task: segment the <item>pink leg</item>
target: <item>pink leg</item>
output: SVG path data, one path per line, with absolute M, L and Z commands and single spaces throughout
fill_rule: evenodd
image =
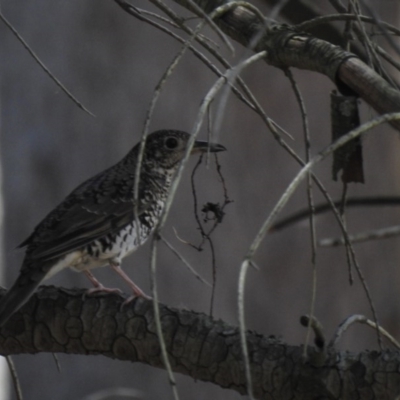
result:
M 91 282 L 95 288 L 89 289 L 86 291 L 85 295 L 91 295 L 98 292 L 109 293 L 115 293 L 122 294 L 122 290 L 115 288 L 107 288 L 102 285 L 89 270 L 84 271 L 84 272 L 87 277 Z
M 129 277 L 120 267 L 118 264 L 110 264 L 112 268 L 129 286 L 132 290 L 133 291 L 133 295 L 127 298 L 124 302 L 122 306 L 123 306 L 127 304 L 137 297 L 142 297 L 146 299 L 151 299 L 151 297 L 147 296 Z

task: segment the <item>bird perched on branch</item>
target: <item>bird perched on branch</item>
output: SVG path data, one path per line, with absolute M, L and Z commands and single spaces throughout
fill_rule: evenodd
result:
M 38 225 L 33 232 L 19 247 L 26 247 L 26 253 L 18 279 L 0 302 L 0 326 L 4 324 L 30 297 L 42 282 L 56 273 L 68 267 L 85 273 L 95 287 L 87 293 L 99 291 L 118 291 L 118 289 L 109 289 L 100 284 L 90 271 L 95 268 L 109 265 L 127 282 L 133 292 L 133 296 L 147 296 L 134 284 L 120 267 L 122 259 L 146 241 L 153 231 L 163 210 L 170 188 L 173 177 L 185 153 L 190 135 L 182 131 L 170 130 L 161 130 L 148 135 L 143 154 L 138 191 L 138 205 L 134 206 L 135 173 L 140 149 L 139 143 L 118 163 L 81 184 Z M 208 151 L 217 153 L 226 149 L 221 145 L 195 140 L 191 154 Z

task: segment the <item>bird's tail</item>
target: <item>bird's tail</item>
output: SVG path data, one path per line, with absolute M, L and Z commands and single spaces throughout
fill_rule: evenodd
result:
M 25 304 L 45 278 L 53 263 L 44 263 L 39 266 L 33 265 L 23 265 L 20 275 L 14 284 L 3 297 L 0 301 L 0 327 L 4 325 L 11 316 L 16 312 Z

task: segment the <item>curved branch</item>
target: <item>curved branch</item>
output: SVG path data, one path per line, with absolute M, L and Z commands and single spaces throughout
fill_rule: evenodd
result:
M 239 6 L 223 14 L 216 22 L 224 32 L 246 47 L 251 47 L 254 39 L 264 31 L 254 48 L 255 52 L 267 51 L 266 62 L 271 65 L 281 68 L 294 67 L 319 72 L 327 76 L 336 83 L 341 90 L 347 93 L 352 92 L 357 94 L 380 113 L 386 113 L 400 111 L 400 92 L 394 88 L 385 80 L 358 58 L 355 54 L 344 51 L 343 49 L 328 42 L 297 31 L 286 25 L 269 25 L 263 24 L 255 13 L 247 8 Z M 175 0 L 175 2 L 191 10 L 190 2 L 194 2 L 206 12 L 210 12 L 226 2 L 220 0 Z M 400 121 L 394 121 L 390 124 L 400 131 Z
M 400 196 L 377 196 L 375 197 L 355 197 L 346 199 L 346 208 L 353 207 L 382 207 L 393 206 L 400 207 Z M 275 232 L 310 217 L 310 209 L 307 207 L 279 220 L 270 227 L 269 232 Z M 331 204 L 327 203 L 322 203 L 315 206 L 313 211 L 314 215 L 321 214 L 331 210 Z M 333 201 L 334 207 L 340 207 L 344 201 L 340 200 Z
M 115 359 L 145 363 L 162 369 L 161 352 L 155 329 L 152 301 L 139 298 L 120 310 L 124 298 L 118 295 L 110 294 L 83 299 L 84 290 L 75 289 L 69 290 L 49 286 L 41 288 L 23 308 L 10 319 L 0 332 L 0 353 L 6 355 L 26 353 L 57 352 L 72 354 L 101 355 Z M 367 352 L 356 354 L 334 352 L 324 354 L 313 349 L 309 349 L 307 362 L 303 360 L 301 346 L 289 346 L 273 336 L 268 337 L 252 332 L 247 332 L 247 336 L 255 399 L 290 399 L 318 398 L 337 399 L 371 398 L 388 399 L 393 398 L 400 392 L 400 355 L 399 351 Z M 167 347 L 173 370 L 241 393 L 245 393 L 245 377 L 238 329 L 204 314 L 191 311 L 174 309 L 160 304 L 160 314 Z

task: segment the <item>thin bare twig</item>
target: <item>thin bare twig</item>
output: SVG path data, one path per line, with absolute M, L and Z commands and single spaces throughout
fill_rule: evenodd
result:
M 307 180 L 307 194 L 309 210 L 310 210 L 309 217 L 310 234 L 311 254 L 312 276 L 312 292 L 310 306 L 310 315 L 309 322 L 306 334 L 304 349 L 304 357 L 306 357 L 311 334 L 312 324 L 311 322 L 314 317 L 316 299 L 317 281 L 316 250 L 316 236 L 314 203 L 312 191 L 312 178 L 311 173 L 308 173 Z M 289 69 L 285 69 L 285 74 L 288 78 L 290 82 L 300 109 L 302 119 L 306 162 L 309 162 L 310 158 L 311 143 L 310 138 L 310 134 L 307 113 L 304 101 L 300 90 L 295 80 L 293 75 Z
M 161 229 L 165 224 L 169 211 L 183 172 L 198 133 L 202 125 L 209 103 L 214 99 L 216 95 L 221 89 L 224 83 L 228 80 L 231 70 L 228 70 L 224 75 L 217 80 L 204 98 L 200 106 L 198 114 L 188 142 L 186 151 L 170 189 L 169 196 L 162 215 L 158 223 L 157 229 Z M 243 62 L 247 66 L 265 57 L 265 52 L 263 51 L 254 55 Z
M 358 197 L 348 198 L 346 201 L 346 207 L 373 207 L 400 206 L 400 196 L 377 196 L 375 197 Z M 309 216 L 309 209 L 307 208 L 299 211 L 279 221 L 271 226 L 269 232 L 275 232 L 282 229 L 286 228 L 292 225 L 301 221 Z M 326 211 L 331 210 L 331 204 L 326 203 L 315 205 L 315 213 L 316 215 L 324 213 Z M 333 202 L 335 207 L 339 207 L 343 200 L 337 200 Z
M 393 38 L 392 36 L 387 33 L 387 29 L 386 27 L 378 17 L 373 7 L 371 7 L 370 2 L 367 0 L 360 0 L 367 11 L 371 16 L 379 27 L 383 33 L 386 39 L 390 45 L 396 52 L 398 54 L 400 54 L 400 47 Z
M 135 220 L 138 236 L 140 238 L 139 231 L 138 211 L 139 203 L 139 184 L 146 139 L 148 135 L 151 118 L 155 109 L 156 104 L 167 79 L 169 78 L 196 36 L 204 24 L 202 21 L 193 33 L 192 37 L 189 38 L 175 57 L 165 72 L 156 86 L 152 100 L 149 106 L 138 154 L 138 159 L 135 172 L 135 177 L 133 193 L 134 195 L 134 210 Z M 156 243 L 158 239 L 161 228 L 158 228 L 158 223 L 151 244 L 151 260 L 150 264 L 153 301 L 156 329 L 161 349 L 163 361 L 167 372 L 172 390 L 175 400 L 179 400 L 179 395 L 177 389 L 175 380 L 169 360 L 161 325 L 158 301 L 158 295 L 156 279 L 156 260 L 157 248 Z M 168 208 L 168 199 L 164 210 Z M 192 142 L 190 149 L 194 146 Z M 185 156 L 190 155 L 186 152 Z M 160 220 L 162 220 L 162 215 Z
M 195 278 L 199 280 L 203 283 L 212 288 L 212 284 L 198 274 L 195 270 L 185 258 L 167 241 L 164 236 L 160 235 L 160 238 L 164 243 L 177 257 L 192 273 L 195 277 Z
M 229 78 L 230 70 L 228 70 L 223 77 L 219 78 L 209 91 L 201 103 L 195 124 L 187 144 L 186 151 L 173 180 L 165 206 L 156 226 L 151 245 L 151 276 L 153 300 L 157 333 L 159 338 L 162 352 L 162 356 L 166 364 L 165 364 L 173 391 L 176 399 L 178 395 L 169 362 L 164 339 L 159 318 L 159 310 L 156 277 L 156 242 L 168 216 L 171 205 L 174 198 L 185 167 L 187 163 L 196 138 L 201 127 L 209 105 L 219 91 Z M 247 66 L 265 57 L 266 52 L 261 52 L 245 60 L 244 64 Z
M 14 35 L 17 39 L 28 52 L 34 60 L 40 67 L 50 78 L 78 107 L 93 117 L 96 116 L 82 104 L 55 76 L 46 66 L 40 59 L 32 49 L 18 32 L 0 11 L 0 18 L 3 22 Z
M 377 240 L 386 239 L 391 237 L 400 236 L 400 226 L 396 226 L 388 227 L 380 229 L 364 232 L 353 235 L 349 235 L 349 239 L 352 243 L 356 243 L 373 240 Z M 328 239 L 323 239 L 319 241 L 318 245 L 325 247 L 329 247 L 340 246 L 344 244 L 344 238 L 326 238 Z
M 258 114 L 271 132 L 276 138 L 280 138 L 278 130 L 282 133 L 293 139 L 291 135 L 274 121 L 268 117 L 259 102 L 248 87 L 239 76 L 237 82 L 249 100 L 248 100 L 232 85 L 232 89 L 237 96 L 242 101 Z M 156 27 L 184 44 L 186 41 L 177 35 L 156 22 L 150 20 L 142 15 L 137 8 L 131 5 L 125 0 L 115 0 L 116 3 L 127 12 L 133 16 Z M 192 36 L 193 31 L 183 23 L 181 18 L 171 9 L 161 2 L 156 4 L 166 15 L 185 32 Z M 196 40 L 228 70 L 233 67 L 226 59 L 221 56 L 220 52 L 211 47 L 202 37 L 202 35 L 197 35 Z M 223 74 L 201 53 L 192 46 L 188 48 L 203 62 L 219 76 Z M 214 17 L 219 14 L 222 14 L 233 7 L 230 3 L 217 8 L 215 11 Z M 263 16 L 260 12 L 256 12 L 253 6 L 249 5 L 249 8 L 259 16 L 264 21 Z M 235 7 L 243 2 L 235 2 Z
M 179 25 L 174 22 L 156 14 L 147 12 L 131 5 L 124 0 L 116 0 L 116 3 L 127 12 L 134 17 L 142 21 L 151 25 L 170 36 L 184 45 L 187 41 L 162 25 L 144 16 L 144 14 L 154 15 L 154 17 L 163 21 L 175 27 L 179 27 Z M 206 56 L 192 45 L 190 45 L 189 50 L 212 71 L 220 78 L 223 74 Z M 243 102 L 254 111 L 260 115 L 259 107 L 246 99 L 236 86 L 232 86 L 232 90 L 239 100 Z M 202 42 L 200 39 L 204 36 L 199 34 L 195 39 L 201 42 L 203 46 L 215 56 L 212 52 L 213 49 L 206 46 L 204 41 L 209 39 L 204 38 Z M 239 84 L 247 88 L 242 80 L 238 80 Z M 228 63 L 223 64 L 228 68 L 230 67 Z M 250 97 L 247 92 L 246 91 L 246 96 Z M 277 127 L 283 131 L 283 129 L 278 126 Z M 222 58 L 218 60 L 222 62 Z
M 150 271 L 151 289 L 153 297 L 154 320 L 159 343 L 160 344 L 162 360 L 168 375 L 169 383 L 171 387 L 173 395 L 175 400 L 179 400 L 179 396 L 175 379 L 169 359 L 164 336 L 162 330 L 160 315 L 158 295 L 157 281 L 156 276 L 156 270 L 157 248 L 156 242 L 159 238 L 158 232 L 155 232 L 152 238 L 151 243 L 151 250 Z
M 357 323 L 363 323 L 375 329 L 378 329 L 381 334 L 385 337 L 396 347 L 400 350 L 400 343 L 391 335 L 383 328 L 375 323 L 375 322 L 368 319 L 362 315 L 352 315 L 342 322 L 337 329 L 333 337 L 328 346 L 328 348 L 332 348 L 332 349 L 336 347 L 339 341 L 345 332 L 352 324 Z
M 23 398 L 22 391 L 17 372 L 14 365 L 13 361 L 10 356 L 6 356 L 5 358 L 12 378 L 13 384 L 15 390 L 15 394 L 17 398 L 17 400 L 23 400 Z
M 224 179 L 221 172 L 221 168 L 216 154 L 214 154 L 217 167 L 217 171 L 223 185 L 224 195 L 224 201 L 221 207 L 219 204 L 212 204 L 212 210 L 208 210 L 214 212 L 214 222 L 211 228 L 206 232 L 198 214 L 198 208 L 197 195 L 194 178 L 197 170 L 202 161 L 203 155 L 200 156 L 198 161 L 193 169 L 191 176 L 191 183 L 194 202 L 194 214 L 201 236 L 201 241 L 198 246 L 191 244 L 190 245 L 198 251 L 202 251 L 204 243 L 207 241 L 210 247 L 212 263 L 212 270 L 213 278 L 212 291 L 210 305 L 210 316 L 212 313 L 215 295 L 216 281 L 216 259 L 214 245 L 211 236 L 217 227 L 222 221 L 225 207 L 231 202 L 227 194 L 227 191 Z M 211 207 L 211 203 L 208 203 L 203 209 L 207 206 Z M 205 220 L 207 223 L 207 214 Z M 207 210 L 205 210 L 206 214 Z
M 135 173 L 134 187 L 133 191 L 134 197 L 134 207 L 135 223 L 137 231 L 137 237 L 140 238 L 139 231 L 138 211 L 139 203 L 139 193 L 140 175 L 144 153 L 146 139 L 149 133 L 149 128 L 152 116 L 163 88 L 167 80 L 171 75 L 201 29 L 205 25 L 202 21 L 193 32 L 192 36 L 185 42 L 181 49 L 174 58 L 173 60 L 165 71 L 155 88 L 153 96 L 147 112 L 143 132 L 140 143 L 137 163 Z M 126 3 L 122 0 L 115 0 L 119 3 Z
M 191 6 L 196 13 L 205 20 L 221 39 L 224 44 L 225 42 L 225 44 L 232 54 L 233 56 L 235 52 L 235 51 L 233 46 L 227 36 L 219 27 L 213 20 L 213 15 L 209 16 L 205 13 L 203 9 L 199 6 L 192 0 L 188 0 Z
M 376 118 L 358 127 L 342 137 L 321 151 L 306 164 L 299 172 L 289 185 L 267 218 L 264 222 L 250 246 L 248 251 L 240 267 L 238 296 L 240 333 L 244 334 L 245 330 L 244 309 L 244 290 L 247 272 L 249 265 L 270 227 L 273 221 L 281 211 L 291 197 L 294 192 L 307 175 L 310 170 L 318 163 L 331 154 L 338 148 L 342 146 L 349 141 L 362 134 L 364 134 L 377 125 L 394 120 L 400 120 L 400 113 L 391 113 Z M 361 274 L 360 279 L 369 298 L 369 291 Z M 377 320 L 375 310 L 372 302 L 370 302 L 373 315 L 375 320 Z M 247 353 L 247 345 L 245 339 L 245 335 L 242 338 L 242 346 L 245 347 Z M 359 276 L 361 272 L 358 267 Z M 354 260 L 354 252 L 352 254 Z
M 300 31 L 303 30 L 308 30 L 313 28 L 321 24 L 337 21 L 350 21 L 361 20 L 362 22 L 373 23 L 375 24 L 376 22 L 372 17 L 368 17 L 363 15 L 359 15 L 359 17 L 353 14 L 343 13 L 345 14 L 335 14 L 320 16 L 307 21 L 301 23 L 293 26 L 295 29 Z M 387 30 L 391 31 L 396 35 L 400 35 L 400 29 L 386 22 L 380 21 L 381 26 Z
M 201 103 L 196 121 L 191 135 L 187 144 L 187 148 L 171 186 L 168 198 L 165 205 L 163 212 L 159 220 L 155 231 L 155 235 L 158 235 L 165 223 L 174 197 L 184 169 L 190 155 L 190 153 L 202 124 L 210 103 L 215 97 L 225 83 L 228 81 L 231 70 L 228 70 L 223 77 L 219 78 L 209 91 Z M 249 361 L 246 344 L 244 344 L 245 348 L 243 352 L 245 361 L 246 368 L 247 384 L 249 393 L 251 393 L 251 379 Z M 262 52 L 256 54 L 243 62 L 247 66 L 265 57 L 266 52 Z M 155 250 L 151 253 L 155 255 Z M 153 272 L 155 269 L 154 265 Z
M 354 281 L 353 279 L 352 270 L 352 254 L 354 254 L 354 250 L 352 246 L 351 240 L 349 240 L 350 235 L 348 234 L 347 240 L 345 240 L 346 252 L 346 259 L 348 268 L 349 284 L 352 285 Z M 347 222 L 345 212 L 347 204 L 347 194 L 348 186 L 346 182 L 343 182 L 343 189 L 340 210 L 339 210 L 345 227 L 347 230 Z

